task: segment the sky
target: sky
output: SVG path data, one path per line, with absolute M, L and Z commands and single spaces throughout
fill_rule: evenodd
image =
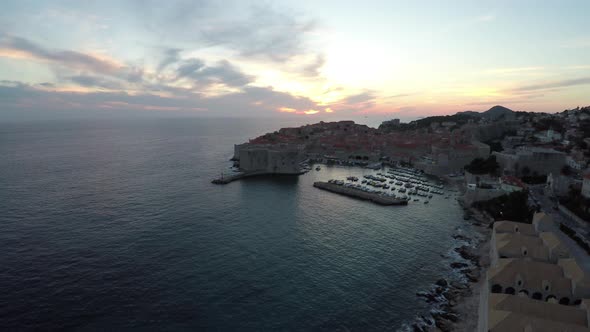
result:
M 498 104 L 520 111 L 554 112 L 590 104 L 590 29 L 587 24 L 590 1 L 392 1 L 275 0 L 271 1 L 226 0 L 160 1 L 145 0 L 101 1 L 5 1 L 0 7 L 0 120 L 92 116 L 118 116 L 122 114 L 181 115 L 216 117 L 307 117 L 311 119 L 400 118 L 404 120 L 468 110 L 482 111 Z

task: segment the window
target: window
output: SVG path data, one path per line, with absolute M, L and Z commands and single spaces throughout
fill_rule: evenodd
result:
M 549 281 L 547 280 L 543 280 L 542 283 L 542 288 L 544 291 L 545 292 L 551 291 L 551 285 Z
M 502 286 L 498 284 L 494 284 L 491 289 L 491 292 L 494 293 L 501 293 L 502 291 Z

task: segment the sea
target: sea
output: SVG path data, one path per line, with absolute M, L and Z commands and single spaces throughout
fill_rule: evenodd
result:
M 301 176 L 266 176 L 250 178 L 224 185 L 211 184 L 212 179 L 229 170 L 234 145 L 282 127 L 301 125 L 302 120 L 254 119 L 141 119 L 44 121 L 0 124 L 0 330 L 41 330 L 104 331 L 108 330 L 165 331 L 394 331 L 407 329 L 412 320 L 432 310 L 416 293 L 430 288 L 437 279 L 453 274 L 450 264 L 454 245 L 452 235 L 463 230 L 462 210 L 453 197 L 435 196 L 428 204 L 412 202 L 407 206 L 382 206 L 313 188 L 313 182 L 376 173 L 368 169 L 324 165 Z

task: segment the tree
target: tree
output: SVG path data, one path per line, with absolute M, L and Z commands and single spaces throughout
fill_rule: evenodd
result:
M 531 223 L 534 210 L 528 206 L 528 193 L 525 191 L 518 191 L 491 199 L 487 201 L 481 201 L 473 203 L 472 206 L 481 210 L 485 211 L 489 214 L 496 220 L 509 220 L 526 223 Z
M 497 161 L 495 156 L 491 156 L 486 159 L 480 158 L 473 159 L 471 163 L 465 166 L 465 170 L 473 174 L 481 175 L 486 174 L 497 175 L 499 167 L 500 167 Z

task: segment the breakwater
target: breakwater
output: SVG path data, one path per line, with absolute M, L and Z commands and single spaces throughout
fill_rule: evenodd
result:
M 254 175 L 255 174 L 238 173 L 237 174 L 229 175 L 223 175 L 218 178 L 213 179 L 210 183 L 217 184 L 227 184 L 231 182 L 245 177 L 248 176 Z
M 317 181 L 319 182 L 314 182 L 313 186 L 317 188 L 340 194 L 365 200 L 369 200 L 378 204 L 383 205 L 408 205 L 407 200 L 397 198 L 383 195 L 375 193 L 366 192 L 355 188 L 345 187 L 336 184 L 325 182 Z

